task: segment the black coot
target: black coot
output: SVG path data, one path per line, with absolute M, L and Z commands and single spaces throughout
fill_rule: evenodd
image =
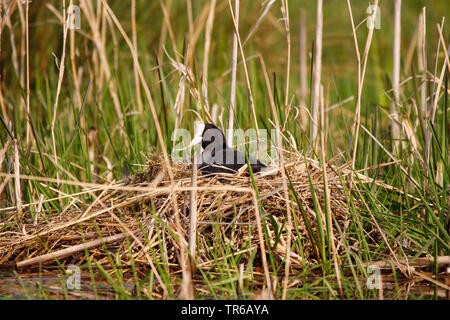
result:
M 201 125 L 190 145 L 192 146 L 201 142 L 203 150 L 201 156 L 197 159 L 198 169 L 206 174 L 215 173 L 235 173 L 247 163 L 245 153 L 228 147 L 223 132 L 213 124 L 208 123 Z M 253 172 L 256 173 L 267 167 L 257 159 L 251 156 L 248 156 L 248 160 Z

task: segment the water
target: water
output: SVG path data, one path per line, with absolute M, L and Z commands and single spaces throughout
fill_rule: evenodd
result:
M 45 273 L 40 274 L 36 273 L 19 274 L 13 272 L 0 274 L 0 297 L 8 297 L 16 299 L 109 299 L 113 299 L 118 298 L 118 294 L 113 285 L 98 276 L 94 276 L 94 281 L 95 285 L 93 285 L 90 274 L 86 272 L 80 273 L 79 289 L 73 286 L 73 283 L 68 283 L 68 277 L 57 272 Z M 132 295 L 134 285 L 123 283 L 123 288 L 125 293 Z
M 79 289 L 71 289 L 71 283 L 68 283 L 68 276 L 64 275 L 60 272 L 49 272 L 20 274 L 13 272 L 0 273 L 0 298 L 27 299 L 87 299 L 91 300 L 100 299 L 121 299 L 126 298 L 137 299 L 138 297 L 134 295 L 135 291 L 135 286 L 132 279 L 126 279 L 112 283 L 99 275 L 94 275 L 94 279 L 91 279 L 91 275 L 87 272 L 80 272 Z M 367 297 L 374 299 L 432 299 L 436 297 L 438 299 L 450 299 L 450 291 L 445 290 L 419 278 L 406 279 L 408 278 L 394 280 L 388 276 L 383 281 L 383 289 L 378 291 L 378 297 L 368 294 Z M 316 286 L 309 289 L 311 294 L 313 294 L 324 299 L 329 298 L 329 288 L 322 286 Z M 333 282 L 329 282 L 333 287 L 337 292 L 337 284 Z M 354 297 L 359 297 L 355 285 Z M 364 285 L 366 279 L 361 279 L 361 285 Z M 438 279 L 440 282 L 445 283 L 445 279 Z M 310 281 L 305 278 L 305 284 Z M 304 286 L 299 283 L 299 287 Z

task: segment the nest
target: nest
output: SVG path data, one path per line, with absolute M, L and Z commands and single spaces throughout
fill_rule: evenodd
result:
M 119 182 L 84 189 L 84 194 L 91 194 L 94 200 L 88 204 L 84 195 L 71 195 L 71 205 L 66 205 L 62 212 L 45 212 L 45 219 L 38 219 L 37 223 L 31 219 L 30 206 L 24 206 L 24 219 L 19 228 L 13 223 L 14 217 L 12 213 L 3 225 L 3 230 L 0 234 L 0 264 L 16 264 L 17 268 L 39 263 L 54 263 L 56 258 L 50 254 L 57 252 L 59 261 L 64 264 L 81 264 L 91 259 L 103 265 L 110 265 L 109 254 L 113 253 L 120 258 L 120 265 L 128 266 L 132 263 L 148 267 L 155 261 L 166 264 L 171 271 L 176 272 L 180 270 L 179 252 L 180 248 L 179 232 L 187 241 L 190 224 L 191 164 L 172 164 L 173 179 L 169 179 L 168 170 L 161 158 L 153 156 L 143 171 Z M 279 262 L 285 260 L 287 237 L 287 205 L 282 173 L 278 170 L 275 174 L 266 176 L 254 175 L 254 181 L 247 175 L 217 175 L 213 177 L 198 177 L 196 194 L 197 212 L 197 242 L 196 263 L 198 268 L 213 270 L 217 261 L 212 253 L 221 244 L 233 249 L 230 255 L 241 255 L 242 264 L 251 258 L 253 265 L 262 267 L 260 247 L 255 214 L 259 212 L 264 229 L 270 240 L 270 247 L 266 246 L 266 252 L 270 249 Z M 316 161 L 297 153 L 286 153 L 284 157 L 292 217 L 292 238 L 298 242 L 289 250 L 292 270 L 317 262 L 321 257 L 310 235 L 317 235 L 320 227 L 325 228 L 324 183 L 322 166 Z M 348 205 L 343 183 L 352 171 L 345 166 L 337 167 L 327 162 L 326 168 L 331 213 L 334 217 L 333 228 L 337 225 L 344 231 L 348 223 Z M 334 229 L 335 249 L 342 250 L 341 234 Z M 259 210 L 255 210 L 255 198 L 252 190 L 257 190 Z M 91 244 L 86 255 L 84 245 Z M 178 222 L 173 207 L 178 209 Z M 82 250 L 69 250 L 81 246 Z

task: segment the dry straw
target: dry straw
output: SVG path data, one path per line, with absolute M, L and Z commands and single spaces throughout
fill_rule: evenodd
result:
M 191 177 L 188 164 L 174 164 L 168 169 L 163 158 L 152 157 L 146 170 L 123 181 L 102 185 L 59 180 L 61 184 L 79 185 L 86 191 L 67 195 L 78 204 L 68 207 L 63 215 L 46 211 L 47 221 L 34 222 L 30 215 L 31 205 L 23 205 L 22 227 L 26 235 L 8 220 L 4 221 L 0 235 L 0 264 L 14 263 L 19 267 L 50 263 L 56 258 L 60 259 L 73 255 L 71 263 L 81 264 L 88 259 L 106 262 L 106 251 L 94 249 L 99 245 L 106 244 L 109 251 L 118 254 L 124 267 L 136 262 L 143 267 L 150 266 L 159 279 L 156 262 L 166 264 L 173 276 L 185 268 L 181 289 L 187 290 L 181 297 L 192 297 L 190 268 L 184 265 L 187 261 L 177 256 L 186 251 L 181 248 L 188 245 L 179 237 L 190 235 L 190 252 L 197 269 L 207 270 L 216 263 L 212 260 L 215 236 L 214 225 L 218 226 L 233 251 L 232 255 L 244 254 L 243 263 L 248 260 L 257 247 L 262 252 L 253 263 L 257 267 L 261 267 L 265 276 L 265 281 L 260 282 L 261 288 L 265 285 L 272 293 L 270 271 L 265 255 L 269 250 L 282 261 L 289 257 L 290 265 L 286 270 L 290 276 L 305 265 L 320 260 L 308 238 L 304 217 L 299 213 L 304 209 L 315 233 L 318 227 L 308 176 L 309 172 L 316 193 L 322 206 L 324 205 L 323 170 L 327 171 L 328 211 L 343 225 L 349 212 L 341 179 L 348 177 L 351 171 L 347 167 L 322 166 L 316 161 L 299 154 L 285 151 L 283 155 L 286 174 L 292 182 L 293 191 L 299 196 L 302 208 L 296 202 L 286 203 L 286 177 L 280 172 L 272 176 L 255 176 L 255 184 L 259 194 L 258 199 L 249 176 L 221 175 L 210 178 L 199 177 L 195 187 L 195 175 Z M 275 231 L 266 216 L 271 215 L 280 227 L 286 216 L 286 208 L 291 206 L 293 218 L 298 224 L 298 237 L 303 237 L 303 247 L 289 245 L 288 235 L 293 226 L 282 231 L 279 242 L 275 244 Z M 83 201 L 83 194 L 88 191 L 96 195 L 96 199 L 92 204 Z M 167 292 L 163 282 L 159 281 L 155 294 L 166 296 Z M 22 176 L 19 178 L 55 183 L 56 179 Z M 271 248 L 266 247 L 262 229 L 268 229 Z M 189 194 L 196 202 L 197 209 L 185 200 Z M 3 212 L 16 212 L 17 207 L 3 208 Z M 356 173 L 360 181 L 369 182 L 373 181 Z M 88 256 L 74 254 L 89 249 Z M 333 240 L 337 246 L 342 239 L 337 235 Z M 165 241 L 163 253 L 159 249 L 161 241 Z M 84 243 L 83 239 L 88 235 L 92 241 Z M 20 259 L 15 258 L 19 252 L 23 252 Z M 173 177 L 169 176 L 168 172 L 173 172 Z M 123 241 L 128 236 L 129 242 Z

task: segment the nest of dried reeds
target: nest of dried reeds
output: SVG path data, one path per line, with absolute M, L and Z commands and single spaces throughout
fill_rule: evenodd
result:
M 18 268 L 41 263 L 54 263 L 56 258 L 64 264 L 79 264 L 95 259 L 101 264 L 109 264 L 108 254 L 113 253 L 121 258 L 121 265 L 137 264 L 148 265 L 157 260 L 168 265 L 175 273 L 180 269 L 178 251 L 181 246 L 173 206 L 177 207 L 182 236 L 187 240 L 190 221 L 191 164 L 172 164 L 173 180 L 169 179 L 164 161 L 154 155 L 143 171 L 119 182 L 84 189 L 84 193 L 90 193 L 94 200 L 90 203 L 81 202 L 77 207 L 72 206 L 81 195 L 72 195 L 72 205 L 67 205 L 63 212 L 46 212 L 45 218 L 33 222 L 27 211 L 31 206 L 24 208 L 24 219 L 19 228 L 14 221 L 14 213 L 3 224 L 3 230 L 0 236 L 0 264 L 15 263 Z M 211 253 L 217 244 L 216 237 L 220 236 L 222 242 L 233 248 L 235 254 L 241 254 L 243 263 L 249 257 L 251 252 L 257 252 L 252 264 L 261 265 L 255 213 L 260 212 L 262 223 L 270 239 L 270 247 L 265 247 L 282 261 L 286 258 L 286 218 L 288 205 L 292 208 L 292 235 L 303 239 L 290 250 L 291 267 L 295 269 L 321 259 L 311 235 L 318 234 L 320 225 L 325 229 L 323 168 L 318 161 L 309 159 L 298 153 L 286 153 L 284 157 L 287 183 L 289 187 L 290 204 L 287 205 L 283 185 L 283 177 L 280 171 L 268 176 L 254 175 L 254 183 L 249 175 L 217 175 L 213 177 L 197 177 L 197 249 L 195 261 L 198 268 L 212 269 L 216 263 Z M 346 227 L 348 209 L 343 183 L 352 171 L 345 166 L 337 167 L 328 162 L 326 169 L 330 208 L 332 214 L 342 230 Z M 335 249 L 342 248 L 342 239 L 337 230 L 334 234 Z M 251 190 L 257 190 L 259 210 L 255 210 L 255 199 Z

